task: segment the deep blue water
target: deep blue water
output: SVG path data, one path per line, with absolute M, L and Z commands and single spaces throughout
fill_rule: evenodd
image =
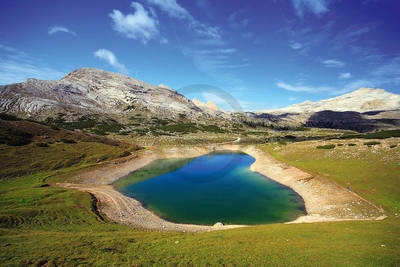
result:
M 221 222 L 225 224 L 260 224 L 290 221 L 305 213 L 304 203 L 302 198 L 291 189 L 255 172 L 250 171 L 249 167 L 255 160 L 249 154 L 231 153 L 221 154 L 210 154 L 192 159 L 172 159 L 159 160 L 117 182 L 114 186 L 123 193 L 140 201 L 147 208 L 167 220 L 181 223 L 204 224 L 211 225 L 217 222 Z

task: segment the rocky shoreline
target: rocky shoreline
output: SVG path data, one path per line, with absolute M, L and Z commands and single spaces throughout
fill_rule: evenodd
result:
M 198 147 L 167 147 L 148 149 L 139 153 L 139 155 L 119 164 L 111 164 L 80 174 L 73 178 L 73 183 L 59 183 L 58 186 L 89 192 L 96 197 L 100 211 L 110 220 L 137 228 L 164 231 L 199 232 L 238 228 L 246 225 L 224 225 L 217 223 L 213 226 L 182 224 L 166 221 L 150 211 L 144 208 L 140 202 L 124 195 L 115 190 L 110 184 L 134 171 L 139 169 L 157 159 L 170 158 L 182 158 L 197 157 L 218 150 L 225 150 L 242 151 L 255 158 L 255 162 L 251 165 L 250 169 L 291 188 L 304 199 L 307 214 L 287 223 L 319 222 L 353 220 L 373 220 L 385 218 L 382 212 L 377 207 L 350 191 L 322 177 L 311 175 L 301 170 L 278 161 L 257 145 L 218 144 Z

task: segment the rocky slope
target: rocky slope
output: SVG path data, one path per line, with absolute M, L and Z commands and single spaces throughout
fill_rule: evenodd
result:
M 280 125 L 284 125 L 294 127 L 302 126 L 322 128 L 345 129 L 363 132 L 371 131 L 376 129 L 393 128 L 400 127 L 400 95 L 390 93 L 382 89 L 362 88 L 358 90 L 336 97 L 315 102 L 307 101 L 300 104 L 296 104 L 280 109 L 260 111 L 252 115 L 256 118 L 274 121 Z
M 91 68 L 79 68 L 59 80 L 48 81 L 33 79 L 28 79 L 26 82 L 0 86 L 0 111 L 15 114 L 21 117 L 34 117 L 38 119 L 42 119 L 52 114 L 61 113 L 95 114 L 122 115 L 131 111 L 144 111 L 157 114 L 157 117 L 176 117 L 180 113 L 192 116 L 198 116 L 205 115 L 203 111 L 187 98 L 164 85 L 155 86 L 121 74 L 113 73 Z

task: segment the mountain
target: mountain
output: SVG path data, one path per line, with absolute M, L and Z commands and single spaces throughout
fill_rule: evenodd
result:
M 317 112 L 326 110 L 337 111 L 353 111 L 361 113 L 365 112 L 385 110 L 393 110 L 400 109 L 400 95 L 396 94 L 390 93 L 382 89 L 365 88 L 361 88 L 357 90 L 340 96 L 315 102 L 307 101 L 299 104 L 295 104 L 284 108 L 271 110 L 260 111 L 259 113 L 281 114 L 286 113 L 296 113 Z
M 135 131 L 142 135 L 150 133 L 156 135 L 174 132 L 194 132 L 198 130 L 219 132 L 226 131 L 237 131 L 237 127 L 258 128 L 288 129 L 305 126 L 312 127 L 356 130 L 362 132 L 385 128 L 400 127 L 400 96 L 381 89 L 362 88 L 356 91 L 337 97 L 316 102 L 307 101 L 303 103 L 280 109 L 257 112 L 229 112 L 221 110 L 212 102 L 204 103 L 195 99 L 192 101 L 165 85 L 153 85 L 124 75 L 91 68 L 81 68 L 71 72 L 60 80 L 46 80 L 29 79 L 25 82 L 0 86 L 0 112 L 16 115 L 17 117 L 43 121 L 56 127 L 66 127 L 72 129 L 91 129 L 98 133 Z
M 59 113 L 78 114 L 105 114 L 109 116 L 117 115 L 118 116 L 125 115 L 132 111 L 138 112 L 142 111 L 155 114 L 160 118 L 166 117 L 171 118 L 184 114 L 188 116 L 204 116 L 204 111 L 198 107 L 191 101 L 176 91 L 164 85 L 157 86 L 146 83 L 124 75 L 91 68 L 80 68 L 70 73 L 61 79 L 48 81 L 33 79 L 29 79 L 25 82 L 0 86 L 0 111 L 15 114 L 21 117 L 34 117 L 38 119 L 44 119 L 49 116 Z
M 280 109 L 260 111 L 254 114 L 254 118 L 266 118 L 281 125 L 288 125 L 294 127 L 302 126 L 322 128 L 345 129 L 363 132 L 371 131 L 377 129 L 395 128 L 400 127 L 400 95 L 396 94 L 390 93 L 382 89 L 362 88 L 357 90 L 340 96 L 315 102 L 307 101 L 300 104 L 296 104 Z
M 192 100 L 195 105 L 202 109 L 207 110 L 205 111 L 218 112 L 222 112 L 218 106 L 212 101 L 207 101 L 206 103 L 196 99 L 195 97 L 193 100 Z

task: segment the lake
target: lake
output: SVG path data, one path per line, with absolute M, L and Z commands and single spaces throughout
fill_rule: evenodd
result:
M 243 153 L 230 151 L 209 154 L 195 158 L 185 159 L 167 159 L 157 160 L 141 169 L 115 182 L 114 187 L 119 191 L 138 200 L 148 209 L 170 222 L 210 225 L 220 222 L 224 224 L 246 224 L 250 225 L 283 222 L 291 221 L 306 213 L 303 199 L 293 190 L 270 179 L 256 172 L 251 171 L 249 167 L 256 160 L 252 157 Z

